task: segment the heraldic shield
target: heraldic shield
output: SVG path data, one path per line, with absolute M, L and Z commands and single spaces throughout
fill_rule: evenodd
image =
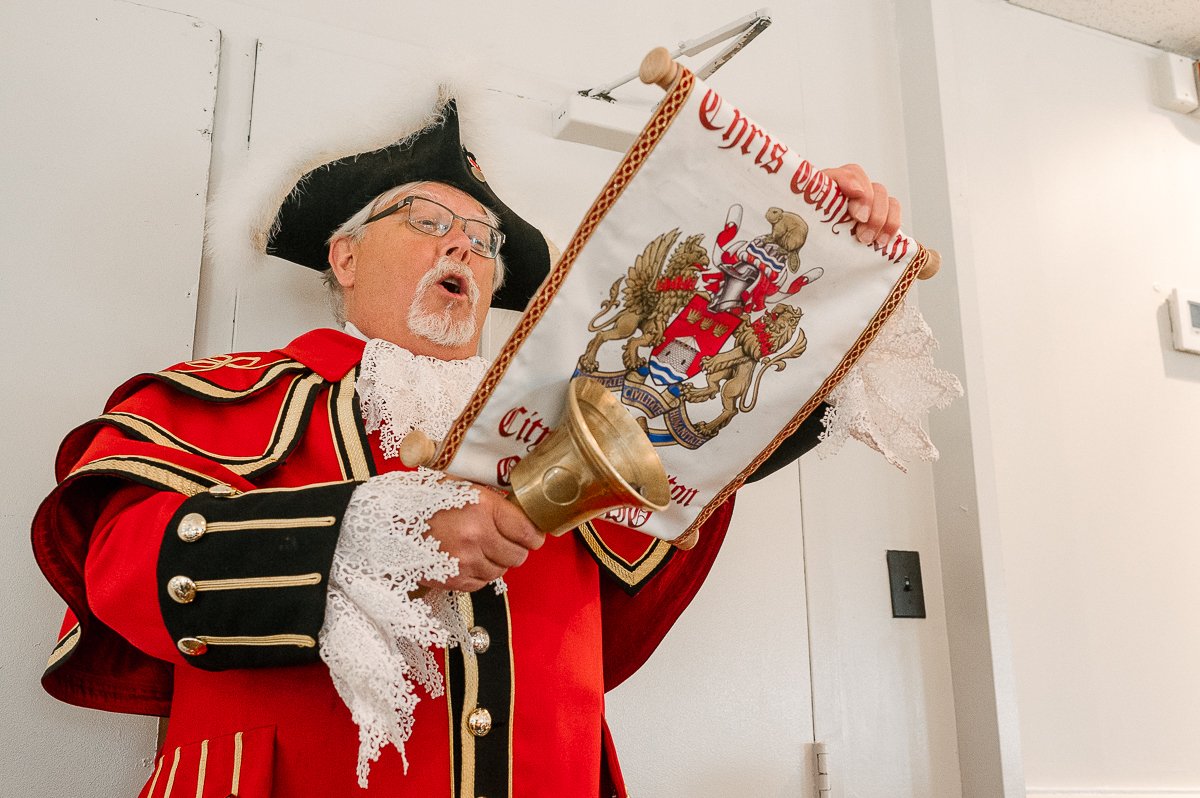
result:
M 432 467 L 479 482 L 507 488 L 512 470 L 559 423 L 568 383 L 579 376 L 597 382 L 619 399 L 657 451 L 668 477 L 670 500 L 664 510 L 614 511 L 605 517 L 667 541 L 685 539 L 819 404 L 866 349 L 932 254 L 903 233 L 885 247 L 857 243 L 844 195 L 828 177 L 684 69 L 597 198 L 439 450 Z

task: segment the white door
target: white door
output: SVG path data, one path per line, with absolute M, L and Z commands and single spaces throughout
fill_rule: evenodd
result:
M 146 778 L 156 736 L 153 719 L 84 710 L 55 701 L 38 686 L 66 607 L 39 573 L 30 551 L 29 528 L 36 506 L 53 486 L 53 460 L 59 442 L 70 429 L 100 414 L 110 392 L 134 373 L 160 368 L 190 357 L 195 319 L 220 34 L 214 27 L 182 15 L 106 0 L 54 3 L 8 0 L 0 6 L 5 42 L 0 52 L 0 240 L 4 241 L 3 286 L 0 290 L 0 349 L 5 378 L 0 407 L 6 420 L 1 471 L 6 498 L 0 526 L 7 554 L 0 563 L 0 596 L 8 609 L 0 622 L 0 717 L 0 781 L 4 795 L 135 795 Z

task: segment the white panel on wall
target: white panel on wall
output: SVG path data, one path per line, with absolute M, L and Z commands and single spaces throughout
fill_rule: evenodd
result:
M 957 740 L 931 471 L 929 463 L 912 463 L 905 475 L 856 441 L 831 458 L 822 460 L 818 451 L 800 461 L 808 587 L 815 737 L 827 745 L 837 795 L 867 798 L 985 798 L 962 791 Z M 806 32 L 799 73 L 806 114 L 806 146 L 823 165 L 855 161 L 902 202 L 906 229 L 933 249 L 943 246 L 912 213 L 908 195 L 910 168 L 906 158 L 894 13 L 890 5 L 868 0 L 846 0 L 836 4 L 805 3 Z M 928 618 L 892 619 L 885 551 L 891 549 L 919 552 Z
M 38 682 L 62 618 L 63 604 L 44 581 L 31 558 L 28 529 L 37 503 L 52 488 L 52 461 L 59 441 L 69 429 L 100 413 L 110 391 L 132 374 L 189 358 L 194 324 L 219 44 L 218 30 L 185 16 L 107 0 L 55 3 L 11 0 L 0 7 L 5 44 L 0 50 L 0 141 L 0 238 L 5 244 L 5 288 L 0 293 L 0 326 L 7 389 L 0 400 L 7 423 L 1 477 L 8 494 L 0 526 L 10 554 L 0 566 L 0 594 L 8 607 L 0 634 L 0 716 L 9 720 L 0 731 L 0 782 L 6 795 L 133 795 L 149 771 L 141 765 L 153 754 L 155 726 L 151 719 L 106 714 L 63 705 L 44 694 Z

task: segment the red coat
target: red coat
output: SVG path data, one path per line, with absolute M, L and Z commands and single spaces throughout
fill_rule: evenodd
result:
M 324 582 L 340 516 L 354 482 L 399 466 L 364 435 L 353 387 L 364 343 L 334 330 L 316 330 L 278 351 L 215 357 L 136 377 L 117 390 L 100 418 L 75 430 L 62 445 L 56 467 L 60 485 L 43 503 L 33 523 L 34 548 L 41 566 L 70 609 L 42 684 L 63 701 L 106 710 L 171 716 L 166 741 L 144 795 L 182 795 L 305 798 L 356 794 L 357 729 L 313 646 L 323 613 Z M 659 541 L 602 522 L 548 542 L 506 577 L 509 593 L 497 599 L 488 587 L 472 595 L 476 623 L 487 629 L 491 646 L 479 654 L 450 651 L 442 661 L 450 699 L 422 696 L 407 753 L 411 767 L 405 776 L 396 750 L 387 747 L 371 769 L 369 794 L 431 796 L 469 795 L 570 796 L 625 794 L 603 719 L 605 692 L 643 664 L 706 577 L 727 527 L 731 506 L 725 506 L 708 521 L 694 550 L 678 553 Z M 167 579 L 181 570 L 208 583 L 306 571 L 317 583 L 276 589 L 222 589 L 180 603 Z M 200 510 L 211 528 L 235 519 L 234 530 L 185 541 L 183 517 Z M 467 720 L 479 707 L 491 710 L 491 730 L 478 738 L 467 730 Z M 210 494 L 213 485 L 241 493 L 231 500 Z M 303 528 L 314 517 L 331 519 L 324 529 Z M 200 656 L 181 653 L 189 645 L 206 649 Z M 274 523 L 243 531 L 270 516 Z

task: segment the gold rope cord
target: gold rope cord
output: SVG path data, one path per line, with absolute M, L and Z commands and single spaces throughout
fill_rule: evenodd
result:
M 607 213 L 639 170 L 668 129 L 688 99 L 695 80 L 691 71 L 681 67 L 681 76 L 672 90 L 668 93 L 643 132 L 619 165 L 583 219 L 563 254 L 533 298 L 512 334 L 481 381 L 479 388 L 448 432 L 437 460 L 430 468 L 444 471 L 456 454 L 467 431 L 481 412 L 510 365 L 517 351 L 544 314 L 571 270 L 577 257 Z

